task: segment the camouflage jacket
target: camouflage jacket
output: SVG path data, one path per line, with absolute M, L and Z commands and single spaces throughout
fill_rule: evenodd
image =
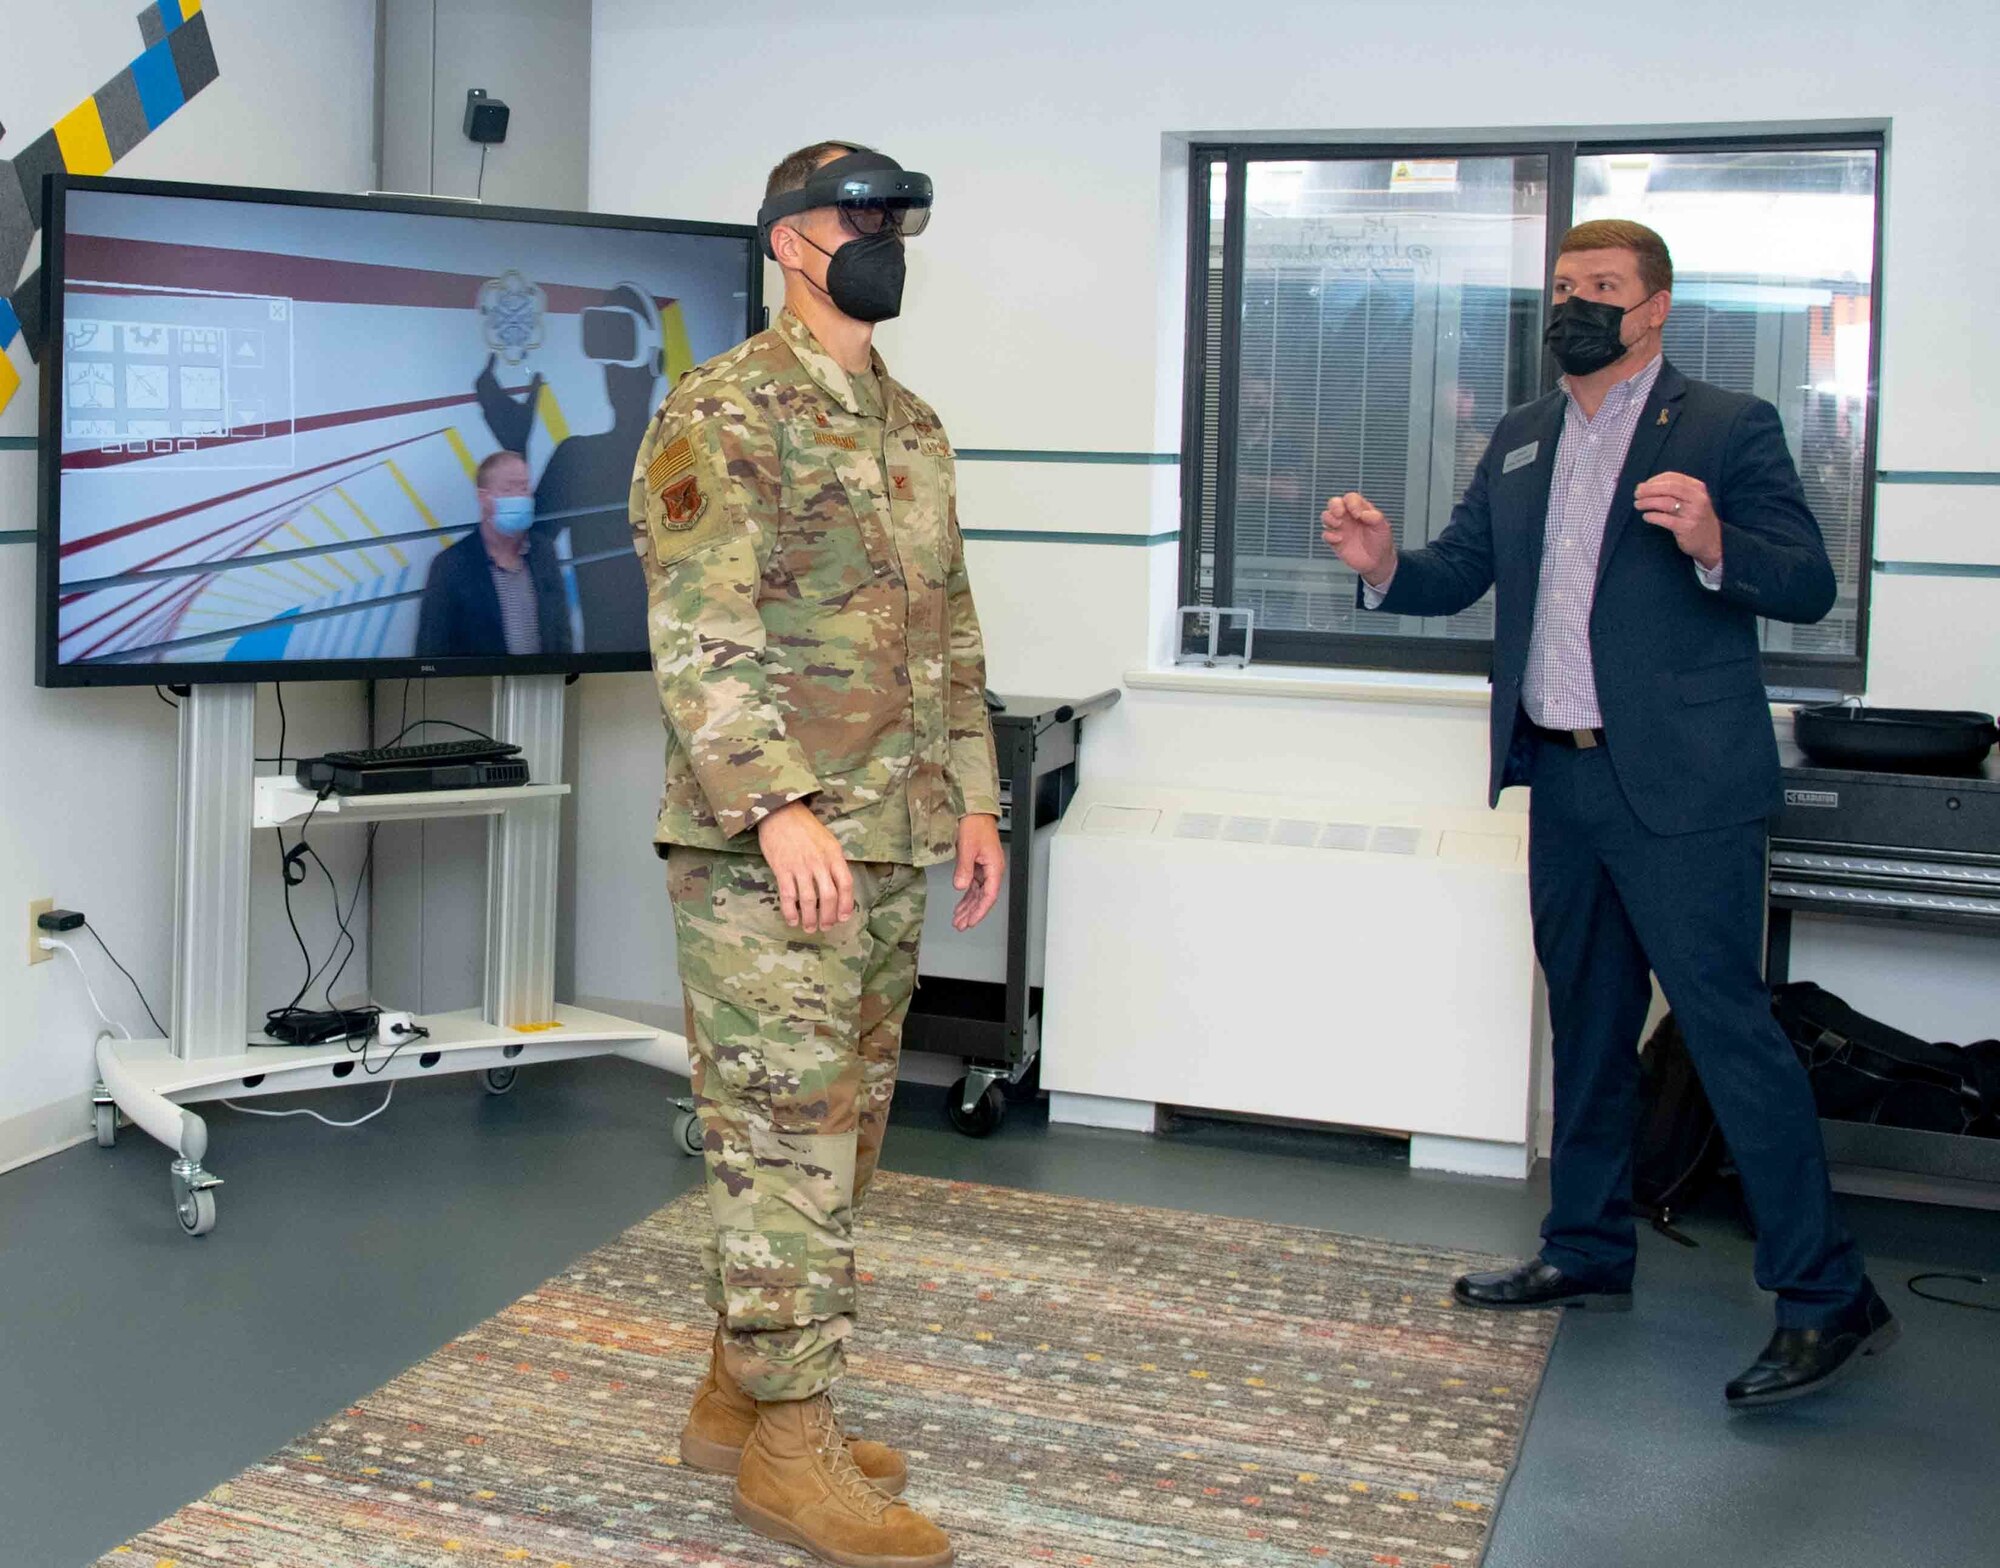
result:
M 878 355 L 871 376 L 849 376 L 788 311 L 772 327 L 686 376 L 659 408 L 638 453 L 629 501 L 634 537 L 647 582 L 651 649 L 667 734 L 665 791 L 654 837 L 661 843 L 755 851 L 747 830 L 784 804 L 805 798 L 853 860 L 925 865 L 952 857 L 960 815 L 999 812 L 996 760 L 985 700 L 985 660 L 956 519 L 953 454 L 933 410 L 889 377 Z

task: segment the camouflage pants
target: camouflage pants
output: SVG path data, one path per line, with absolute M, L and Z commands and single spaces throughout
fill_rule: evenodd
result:
M 674 846 L 668 868 L 713 1231 L 705 1256 L 707 1303 L 725 1319 L 724 1354 L 730 1372 L 758 1400 L 797 1400 L 823 1392 L 840 1376 L 856 1307 L 853 1219 L 878 1162 L 916 970 L 925 903 L 925 873 L 912 867 L 853 863 L 856 915 L 840 927 L 810 935 L 784 925 L 773 874 L 762 857 Z

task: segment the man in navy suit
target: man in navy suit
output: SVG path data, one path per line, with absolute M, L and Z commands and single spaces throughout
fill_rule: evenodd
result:
M 1637 1048 L 1656 972 L 1734 1157 L 1757 1228 L 1756 1280 L 1777 1297 L 1777 1330 L 1758 1360 L 1725 1389 L 1731 1407 L 1764 1405 L 1815 1391 L 1892 1341 L 1898 1330 L 1835 1213 L 1813 1101 L 1802 1068 L 1771 1015 L 1761 964 L 1767 818 L 1778 802 L 1779 762 L 1758 656 L 1758 617 L 1810 624 L 1833 607 L 1836 581 L 1771 404 L 1685 378 L 1661 357 L 1661 334 L 1671 306 L 1672 264 L 1660 236 L 1638 224 L 1608 219 L 1573 227 L 1559 249 L 1547 342 L 1566 373 L 1559 390 L 1503 417 L 1447 529 L 1427 548 L 1399 554 L 1388 518 L 1356 492 L 1329 501 L 1323 537 L 1361 578 L 1365 607 L 1414 616 L 1450 616 L 1496 588 L 1490 791 L 1531 784 L 1530 895 L 1536 950 L 1547 978 L 1554 1035 L 1552 1195 L 1540 1256 L 1514 1269 L 1459 1279 L 1454 1295 L 1473 1308 L 1629 1307 L 1636 1248 L 1631 1192 L 1639 1076 Z
M 555 546 L 535 530 L 535 492 L 525 457 L 504 447 L 481 460 L 474 477 L 479 526 L 432 559 L 421 598 L 413 653 L 421 659 L 571 653 L 573 642 L 567 597 Z

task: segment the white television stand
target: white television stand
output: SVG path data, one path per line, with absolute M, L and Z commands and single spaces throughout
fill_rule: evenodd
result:
M 95 1050 L 100 1081 L 93 1095 L 98 1143 L 114 1142 L 120 1112 L 174 1153 L 170 1169 L 175 1215 L 184 1234 L 202 1236 L 215 1226 L 217 1178 L 205 1168 L 209 1131 L 192 1104 L 449 1073 L 481 1072 L 487 1092 L 507 1092 L 521 1066 L 613 1053 L 679 1074 L 688 1072 L 686 1041 L 638 1023 L 554 1002 L 560 799 L 567 783 L 325 799 L 312 817 L 315 825 L 482 814 L 490 819 L 483 1007 L 417 1018 L 430 1034 L 396 1049 L 371 1044 L 366 1055 L 346 1042 L 304 1048 L 271 1043 L 250 1028 L 249 955 L 251 853 L 254 831 L 302 824 L 318 798 L 288 777 L 254 775 L 254 685 L 197 685 L 181 700 L 173 980 L 168 1039 L 123 1040 L 101 1033 Z M 563 676 L 498 676 L 494 682 L 492 735 L 519 745 L 535 780 L 559 777 L 562 751 Z

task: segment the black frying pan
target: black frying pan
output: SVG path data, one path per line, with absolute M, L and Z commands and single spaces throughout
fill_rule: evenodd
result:
M 1894 771 L 1947 772 L 1977 770 L 2000 734 L 1991 715 L 1974 711 L 1877 708 L 1830 704 L 1799 707 L 1794 718 L 1795 739 L 1809 760 L 1821 766 Z

